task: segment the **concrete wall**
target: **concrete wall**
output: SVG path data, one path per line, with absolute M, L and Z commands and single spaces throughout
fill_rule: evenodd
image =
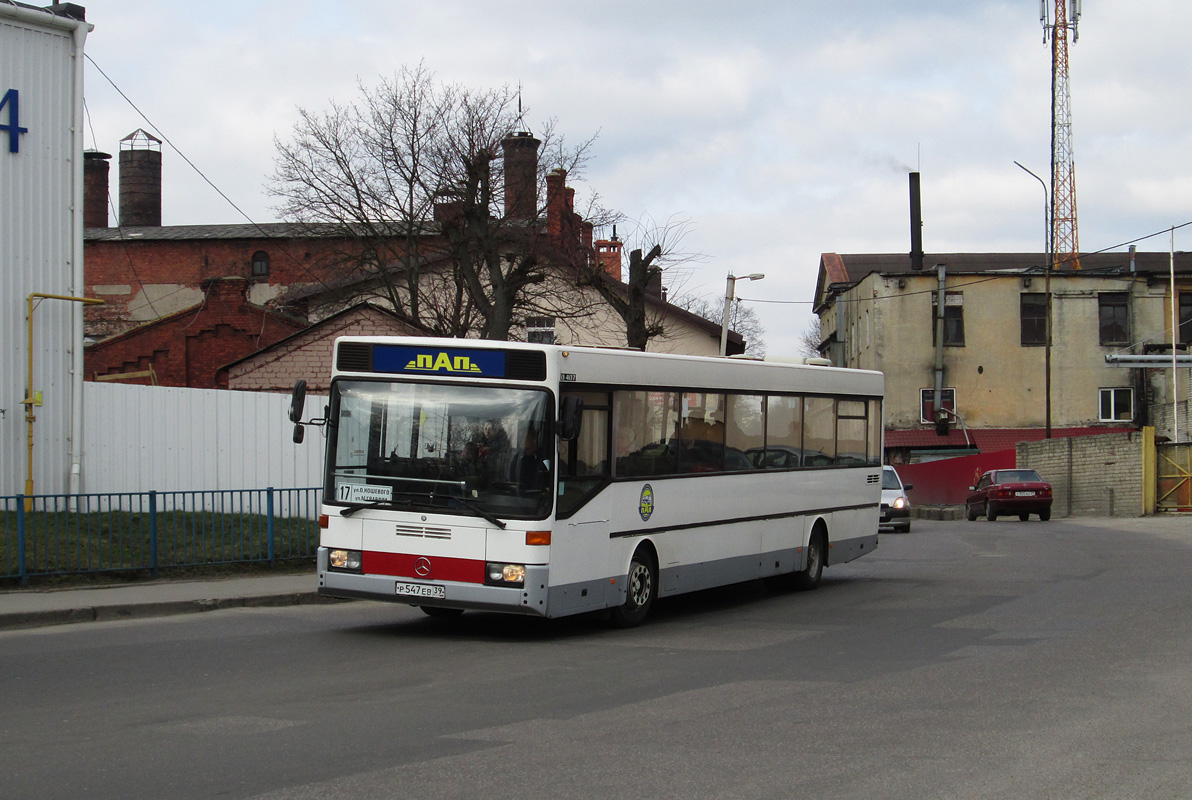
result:
M 1053 488 L 1053 516 L 1140 516 L 1143 512 L 1143 436 L 1141 432 L 1134 432 L 1018 443 L 1017 448 L 1017 467 L 1034 468 Z

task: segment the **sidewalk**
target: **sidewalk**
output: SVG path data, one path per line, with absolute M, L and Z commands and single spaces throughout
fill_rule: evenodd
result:
M 111 586 L 42 590 L 29 589 L 0 591 L 0 630 L 39 627 L 69 623 L 163 616 L 239 607 L 285 606 L 326 601 L 316 595 L 317 578 L 312 568 L 309 573 L 186 580 L 171 580 Z

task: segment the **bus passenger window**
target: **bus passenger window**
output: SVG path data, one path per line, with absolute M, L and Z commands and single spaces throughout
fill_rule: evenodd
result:
M 803 398 L 798 396 L 770 396 L 767 400 L 766 427 L 766 442 L 764 454 L 754 454 L 756 467 L 767 469 L 788 469 L 809 466 L 806 462 L 808 455 L 803 448 Z
M 760 395 L 727 395 L 726 411 L 726 434 L 725 471 L 749 470 L 759 468 L 764 457 L 765 431 L 765 398 Z
M 828 397 L 809 397 L 805 398 L 804 439 L 804 466 L 814 467 L 833 466 L 836 462 L 836 439 L 835 399 Z
M 700 473 L 719 472 L 723 470 L 724 432 L 724 395 L 686 392 L 683 396 L 679 440 L 679 471 L 683 473 Z
M 680 395 L 674 392 L 656 391 L 619 391 L 614 394 L 616 410 L 616 476 L 621 477 L 644 477 L 670 475 L 676 473 L 679 426 Z
M 866 426 L 866 402 L 862 400 L 840 399 L 837 403 L 837 464 L 852 466 L 866 466 L 867 431 Z

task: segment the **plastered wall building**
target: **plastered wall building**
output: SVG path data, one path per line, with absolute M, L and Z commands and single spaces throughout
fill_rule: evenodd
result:
M 1178 353 L 1185 353 L 1192 338 L 1192 254 L 1170 253 L 1128 252 L 1081 255 L 1082 268 L 1045 271 L 1046 258 L 1039 254 L 926 254 L 919 269 L 907 254 L 845 255 L 825 252 L 820 259 L 815 305 L 821 323 L 822 353 L 836 365 L 881 370 L 886 374 L 886 447 L 888 459 L 904 462 L 977 452 L 1042 438 L 1124 430 L 1163 423 L 1165 408 L 1187 408 L 1188 380 L 1161 363 L 1146 367 L 1123 368 L 1107 363 L 1106 355 L 1172 354 L 1173 310 Z M 1047 345 L 1047 295 L 1051 295 L 1051 343 Z M 936 387 L 946 424 L 936 425 Z M 935 313 L 943 297 L 942 325 Z

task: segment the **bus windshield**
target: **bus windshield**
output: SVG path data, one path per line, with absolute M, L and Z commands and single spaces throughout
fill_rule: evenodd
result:
M 552 464 L 553 419 L 551 397 L 547 391 L 486 386 L 354 380 L 336 380 L 332 386 L 326 497 L 350 507 L 402 508 L 487 517 L 544 518 L 552 509 Z

